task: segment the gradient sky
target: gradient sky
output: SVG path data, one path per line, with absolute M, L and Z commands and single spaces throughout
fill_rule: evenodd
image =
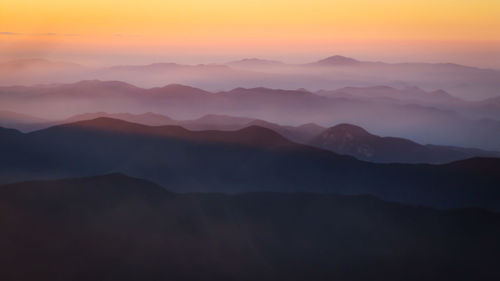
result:
M 190 0 L 174 1 L 156 0 L 0 0 L 0 52 L 2 60 L 14 57 L 52 57 L 94 63 L 138 63 L 166 60 L 193 63 L 215 62 L 244 57 L 264 57 L 299 62 L 335 54 L 341 54 L 368 60 L 403 61 L 450 61 L 488 67 L 500 68 L 500 0 L 351 0 L 345 1 L 323 0 L 275 0 L 271 1 Z

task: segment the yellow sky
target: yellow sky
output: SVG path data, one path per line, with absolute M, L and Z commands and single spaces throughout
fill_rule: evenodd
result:
M 325 52 L 339 44 L 347 48 L 349 44 L 359 49 L 359 44 L 368 44 L 379 50 L 399 44 L 418 41 L 421 47 L 452 46 L 452 42 L 466 43 L 479 51 L 497 44 L 500 40 L 500 0 L 494 0 L 267 0 L 184 0 L 180 1 L 158 0 L 0 0 L 0 48 L 14 48 L 20 44 L 26 48 L 52 44 L 76 51 L 99 52 L 160 52 L 167 49 L 172 52 L 187 50 L 209 50 L 215 54 L 232 53 L 248 53 L 255 49 L 259 53 L 275 53 L 286 48 L 287 53 L 303 53 L 308 51 Z

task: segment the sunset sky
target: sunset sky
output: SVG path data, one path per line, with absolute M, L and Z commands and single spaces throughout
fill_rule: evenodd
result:
M 500 0 L 351 0 L 345 1 L 323 0 L 276 0 L 272 1 L 186 0 L 181 1 L 147 0 L 0 0 L 0 60 L 25 57 L 45 57 L 69 60 L 90 64 L 143 63 L 164 60 L 191 63 L 217 62 L 244 57 L 259 57 L 299 62 L 336 54 L 340 54 L 367 60 L 403 61 L 450 61 L 500 69 Z

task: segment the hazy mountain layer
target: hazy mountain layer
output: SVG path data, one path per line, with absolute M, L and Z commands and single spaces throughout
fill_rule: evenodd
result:
M 422 98 L 412 98 L 419 95 L 420 90 L 402 91 L 387 90 L 389 95 L 400 95 L 401 99 L 361 97 L 351 94 L 344 96 L 325 96 L 302 90 L 284 90 L 261 88 L 236 88 L 227 92 L 213 93 L 190 87 L 178 85 L 169 85 L 161 88 L 143 89 L 122 82 L 84 81 L 72 84 L 31 87 L 0 87 L 0 100 L 2 107 L 11 111 L 21 112 L 58 120 L 77 114 L 92 112 L 131 113 L 155 112 L 179 120 L 197 119 L 205 115 L 227 115 L 264 120 L 272 123 L 299 126 L 305 123 L 315 123 L 326 128 L 341 123 L 349 123 L 358 125 L 378 135 L 403 137 L 424 144 L 448 145 L 479 148 L 489 150 L 500 150 L 500 119 L 495 119 L 500 111 L 500 107 L 494 99 L 482 102 L 458 102 L 453 98 L 448 102 L 442 102 L 441 95 L 446 101 L 448 94 L 425 92 L 421 93 Z M 378 89 L 367 89 L 368 93 L 373 93 L 375 97 L 380 94 Z M 492 117 L 489 120 L 480 115 Z
M 125 65 L 101 68 L 90 68 L 71 63 L 55 62 L 40 59 L 12 61 L 0 63 L 0 85 L 30 85 L 44 83 L 65 83 L 90 79 L 121 80 L 143 87 L 158 87 L 170 83 L 185 84 L 214 91 L 227 90 L 237 87 L 263 87 L 289 89 L 305 88 L 313 91 L 354 86 L 370 86 L 385 85 L 395 87 L 417 86 L 431 91 L 442 89 L 450 92 L 459 97 L 471 100 L 477 100 L 499 96 L 500 71 L 471 67 L 450 63 L 399 63 L 367 62 L 341 56 L 334 56 L 314 62 L 301 64 L 289 64 L 255 58 L 221 64 L 182 65 L 175 63 L 155 63 L 148 65 Z

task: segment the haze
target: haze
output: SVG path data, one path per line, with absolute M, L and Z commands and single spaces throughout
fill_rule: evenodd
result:
M 428 62 L 454 62 L 469 65 L 493 68 L 500 68 L 500 3 L 494 0 L 464 1 L 439 0 L 435 1 L 355 0 L 345 1 L 305 0 L 251 1 L 206 0 L 168 1 L 147 0 L 139 2 L 127 0 L 96 1 L 27 0 L 3 0 L 0 9 L 0 60 L 40 57 L 73 61 L 85 64 L 100 65 L 147 63 L 162 61 L 173 61 L 181 63 L 212 63 L 252 56 L 291 61 L 298 63 L 337 53 L 365 60 L 381 60 L 391 62 L 423 61 Z

